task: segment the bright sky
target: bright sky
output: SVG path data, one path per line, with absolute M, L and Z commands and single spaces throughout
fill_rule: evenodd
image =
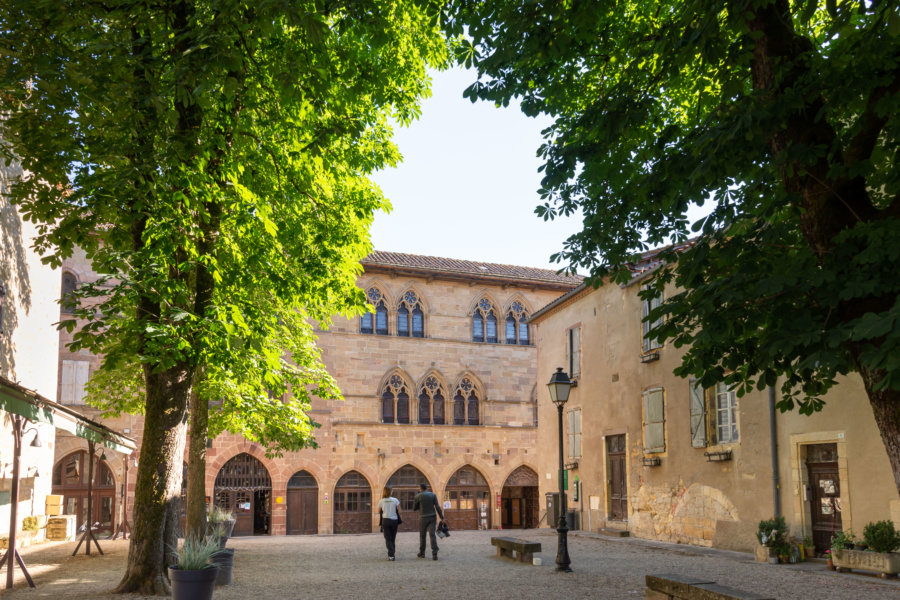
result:
M 536 152 L 542 141 L 540 130 L 551 122 L 545 118 L 537 119 L 525 117 L 516 105 L 498 109 L 483 100 L 473 104 L 462 96 L 464 89 L 476 79 L 474 73 L 456 69 L 433 74 L 432 96 L 424 102 L 421 117 L 408 128 L 396 128 L 395 139 L 405 160 L 398 168 L 376 174 L 375 180 L 392 203 L 391 214 L 377 213 L 371 232 L 374 248 L 379 250 L 553 269 L 563 266 L 549 263 L 550 255 L 562 249 L 564 240 L 581 228 L 580 217 L 545 222 L 533 213 L 539 203 L 540 165 Z

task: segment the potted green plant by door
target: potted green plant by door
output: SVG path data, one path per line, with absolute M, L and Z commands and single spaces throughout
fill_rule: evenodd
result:
M 177 564 L 169 566 L 169 576 L 174 600 L 211 600 L 213 593 L 218 572 L 217 566 L 212 560 L 214 555 L 220 550 L 217 541 L 207 537 L 199 539 L 193 536 L 188 536 L 184 541 L 181 548 L 177 552 Z
M 847 572 L 854 569 L 878 572 L 883 577 L 893 576 L 900 573 L 900 553 L 893 552 L 900 547 L 900 534 L 895 529 L 893 522 L 886 520 L 867 524 L 864 529 L 863 536 L 863 544 L 866 549 L 834 548 L 834 541 L 832 545 L 832 559 L 839 572 Z
M 212 530 L 220 531 L 223 538 L 221 542 L 221 547 L 224 548 L 226 540 L 231 537 L 235 523 L 235 519 L 232 512 L 213 505 L 208 516 L 208 521 Z M 218 529 L 217 525 L 221 525 L 221 530 Z
M 787 533 L 788 529 L 784 517 L 779 516 L 769 520 L 764 520 L 759 522 L 757 534 L 759 545 L 756 552 L 756 560 L 759 562 L 770 562 L 777 563 L 779 553 L 786 544 Z

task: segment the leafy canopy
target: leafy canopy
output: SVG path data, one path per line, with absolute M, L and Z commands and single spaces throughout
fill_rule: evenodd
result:
M 312 442 L 312 424 L 303 412 L 311 394 L 331 398 L 340 396 L 316 349 L 312 325 L 340 312 L 359 313 L 366 299 L 355 286 L 359 259 L 371 249 L 367 231 L 375 210 L 389 205 L 367 175 L 398 163 L 390 122 L 405 124 L 418 115 L 420 99 L 430 92 L 426 64 L 442 66 L 447 55 L 433 2 L 363 1 L 207 0 L 150 3 L 128 0 L 101 2 L 11 0 L 0 7 L 2 153 L 18 157 L 30 175 L 13 188 L 12 198 L 39 228 L 38 247 L 57 266 L 78 247 L 84 248 L 102 279 L 82 284 L 76 294 L 82 306 L 64 327 L 77 330 L 72 347 L 103 354 L 110 376 L 95 381 L 102 405 L 109 410 L 139 410 L 137 372 L 155 373 L 183 363 L 202 370 L 201 396 L 213 401 L 213 432 L 227 429 L 281 449 L 297 449 Z M 285 403 L 279 398 L 290 389 L 293 398 Z
M 897 270 L 900 233 L 900 172 L 897 168 L 900 130 L 900 15 L 895 3 L 799 0 L 693 0 L 663 3 L 648 0 L 586 1 L 520 1 L 457 0 L 448 12 L 444 25 L 456 38 L 457 60 L 478 70 L 479 78 L 464 95 L 504 105 L 518 97 L 526 115 L 547 114 L 555 118 L 538 153 L 544 160 L 539 216 L 547 219 L 581 209 L 585 225 L 553 258 L 567 267 L 590 271 L 592 282 L 629 279 L 628 264 L 649 248 L 696 237 L 684 252 L 664 251 L 660 257 L 670 264 L 649 294 L 673 280 L 680 291 L 650 317 L 669 316 L 658 335 L 688 349 L 678 374 L 699 374 L 706 386 L 717 380 L 761 389 L 783 376 L 782 409 L 798 403 L 803 413 L 821 409 L 821 397 L 839 374 L 860 370 L 870 393 L 900 389 L 900 278 Z M 706 205 L 710 216 L 692 225 L 686 216 L 691 204 Z

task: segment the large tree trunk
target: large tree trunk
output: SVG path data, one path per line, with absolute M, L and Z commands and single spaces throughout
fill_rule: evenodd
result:
M 145 367 L 146 397 L 145 419 L 135 492 L 133 525 L 126 572 L 116 591 L 168 596 L 170 589 L 166 569 L 177 544 L 178 503 L 180 498 L 187 415 L 187 401 L 191 386 L 191 369 L 184 365 L 178 365 L 163 372 L 153 373 L 150 366 Z
M 192 535 L 198 538 L 202 537 L 206 532 L 207 516 L 206 508 L 205 469 L 207 452 L 208 420 L 208 404 L 200 399 L 194 386 L 192 391 L 190 405 L 189 449 L 188 468 L 186 524 L 186 536 Z
M 872 407 L 875 420 L 881 435 L 892 469 L 896 487 L 900 493 L 900 393 L 896 390 L 886 390 L 874 391 L 874 384 L 885 376 L 883 372 L 873 372 L 866 369 L 860 369 L 860 373 Z

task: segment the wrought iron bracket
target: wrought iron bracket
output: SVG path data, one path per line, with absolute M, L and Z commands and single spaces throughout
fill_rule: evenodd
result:
M 642 457 L 641 462 L 642 460 L 642 466 L 647 467 L 653 467 L 661 465 L 661 459 L 658 457 Z
M 730 449 L 724 451 L 704 452 L 704 456 L 706 457 L 708 462 L 723 462 L 732 460 L 732 452 Z

